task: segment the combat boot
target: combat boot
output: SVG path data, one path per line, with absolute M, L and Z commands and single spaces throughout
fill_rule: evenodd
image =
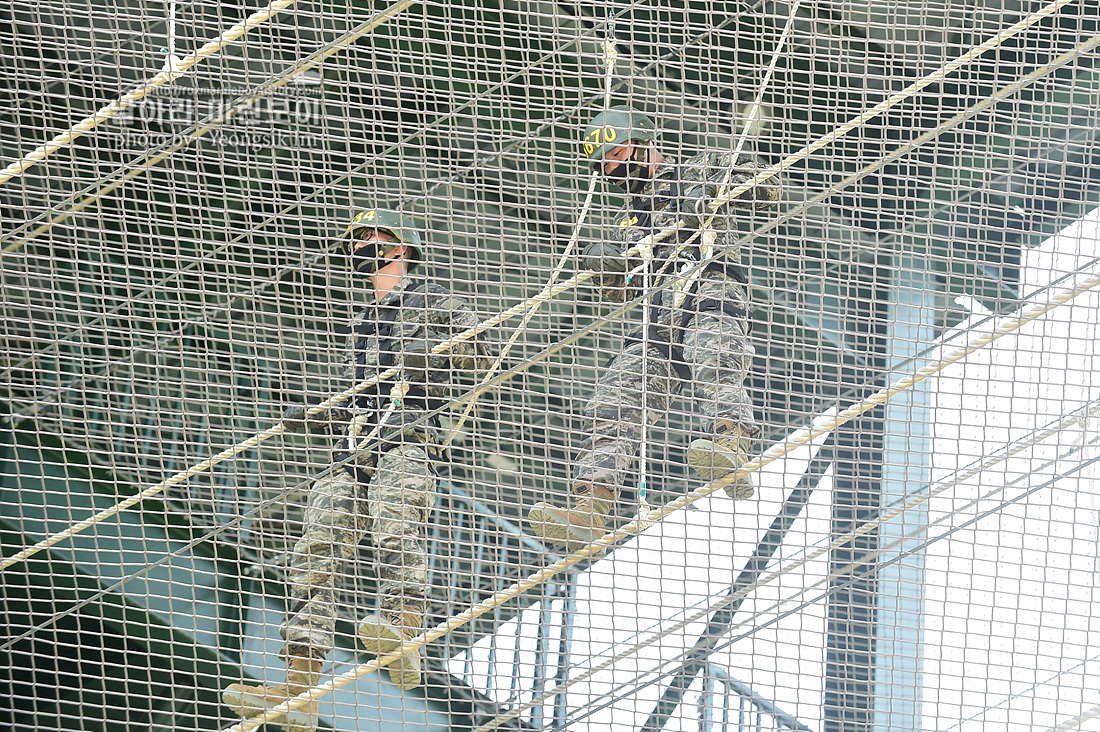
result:
M 308 658 L 295 658 L 290 661 L 287 673 L 287 683 L 277 685 L 258 685 L 232 684 L 223 691 L 222 698 L 225 705 L 244 718 L 254 717 L 297 696 L 318 684 L 320 680 L 322 661 Z M 280 725 L 288 732 L 313 732 L 318 727 L 318 701 L 314 700 L 284 715 L 269 721 Z
M 423 613 L 406 607 L 395 609 L 382 609 L 376 614 L 366 616 L 360 623 L 357 630 L 361 642 L 366 649 L 377 657 L 387 656 L 399 647 L 402 643 L 419 635 L 423 622 Z M 391 682 L 402 690 L 413 689 L 421 684 L 420 650 L 418 649 L 405 654 L 386 666 Z
M 607 486 L 579 483 L 574 486 L 573 506 L 567 510 L 541 501 L 529 510 L 528 521 L 533 531 L 547 541 L 565 545 L 567 552 L 573 552 L 604 536 L 609 515 L 615 495 Z
M 753 438 L 737 427 L 717 436 L 713 440 L 697 439 L 690 444 L 688 454 L 688 462 L 694 471 L 710 482 L 734 472 L 749 459 L 748 453 Z M 750 476 L 744 476 L 723 487 L 725 494 L 735 500 L 751 498 L 754 493 L 754 486 Z

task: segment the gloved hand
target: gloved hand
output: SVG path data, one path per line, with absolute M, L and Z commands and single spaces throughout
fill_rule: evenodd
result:
M 684 228 L 691 229 L 698 228 L 703 220 L 710 215 L 707 198 L 703 197 L 682 196 L 676 199 L 668 201 L 666 205 L 658 211 L 654 211 L 653 218 L 654 229 L 659 230 L 673 226 L 682 220 Z
M 407 375 L 421 375 L 427 371 L 430 354 L 429 342 L 423 337 L 406 340 L 401 347 L 401 361 Z
M 621 249 L 617 246 L 608 242 L 598 241 L 589 244 L 582 253 L 582 263 L 585 269 L 604 274 L 625 274 L 628 270 L 628 263 Z
M 299 434 L 303 433 L 331 431 L 342 428 L 351 417 L 351 413 L 346 409 L 335 407 L 328 408 L 310 417 L 305 416 L 309 408 L 307 405 L 296 405 L 286 409 L 281 420 L 286 432 Z
M 308 431 L 308 427 L 306 415 L 307 407 L 303 405 L 296 405 L 286 409 L 282 417 L 282 423 L 286 432 L 301 434 Z

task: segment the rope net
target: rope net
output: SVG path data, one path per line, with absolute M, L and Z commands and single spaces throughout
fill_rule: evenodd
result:
M 14 6 L 0 15 L 5 92 L 0 129 L 0 463 L 1 727 L 41 730 L 397 729 L 640 730 L 1099 729 L 1100 640 L 1097 636 L 1097 323 L 1100 318 L 1100 82 L 1095 67 L 1100 7 L 1090 0 L 964 3 L 643 2 L 571 3 L 380 2 L 320 4 L 280 0 L 270 4 L 122 3 L 108 12 L 63 1 Z M 392 292 L 378 271 L 413 270 Z

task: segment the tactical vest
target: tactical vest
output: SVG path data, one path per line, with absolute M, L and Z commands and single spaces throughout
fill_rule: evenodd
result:
M 676 317 L 672 317 L 672 332 L 682 332 L 696 313 L 721 311 L 733 317 L 746 320 L 746 332 L 752 332 L 752 317 L 750 312 L 740 305 L 708 298 L 698 299 L 696 295 L 699 282 L 696 278 L 680 308 L 681 312 L 678 328 L 676 324 Z M 650 196 L 630 198 L 630 208 L 619 226 L 650 227 L 654 207 L 671 201 L 678 210 L 682 193 L 682 166 L 677 166 L 675 176 L 667 195 L 659 197 Z M 691 378 L 690 369 L 684 360 L 681 346 L 661 337 L 657 323 L 658 317 L 653 317 L 649 329 L 648 345 L 657 350 L 672 363 L 674 370 L 681 379 L 687 380 Z M 739 263 L 730 262 L 723 257 L 714 260 L 703 267 L 705 272 L 720 272 L 746 286 L 749 280 Z M 643 329 L 639 328 L 626 336 L 626 345 L 642 342 Z M 682 229 L 678 233 L 678 242 L 686 240 L 694 231 Z M 701 255 L 697 246 L 685 254 L 690 258 L 698 259 Z
M 398 345 L 392 337 L 395 321 L 403 308 L 425 308 L 427 301 L 426 283 L 419 283 L 400 294 L 396 300 L 382 307 L 376 318 L 363 320 L 338 331 L 355 335 L 352 351 L 354 362 L 354 376 L 357 383 L 393 367 Z M 398 445 L 400 436 L 407 432 L 418 436 L 425 444 L 430 444 L 433 431 L 441 429 L 437 414 L 433 414 L 426 421 L 411 428 L 396 424 L 382 428 L 371 446 L 372 452 L 378 455 Z M 376 427 L 379 419 L 387 410 L 383 403 L 389 398 L 383 389 L 383 381 L 355 395 L 355 405 L 370 414 L 370 420 L 362 428 L 362 433 L 367 434 Z M 421 419 L 427 413 L 442 408 L 446 401 L 428 396 L 425 384 L 414 384 L 403 398 L 403 409 L 394 412 Z M 368 481 L 370 477 L 357 467 L 350 451 L 344 448 L 333 453 L 334 462 L 343 462 L 344 469 L 356 480 Z M 373 340 L 377 337 L 378 351 L 377 371 L 368 369 L 367 354 Z
M 682 179 L 683 167 L 679 165 L 674 168 L 675 173 L 667 194 L 660 197 L 648 196 L 630 196 L 629 207 L 623 219 L 617 222 L 620 227 L 636 226 L 648 229 L 652 221 L 653 209 L 672 201 L 673 210 L 678 210 L 683 189 Z M 744 270 L 739 264 L 722 257 L 707 264 L 703 271 L 719 271 L 743 284 L 747 284 L 748 279 Z M 676 242 L 666 242 L 671 248 L 690 237 L 695 231 L 682 228 L 677 234 Z M 693 247 L 684 253 L 689 258 L 698 260 L 701 256 L 699 247 Z

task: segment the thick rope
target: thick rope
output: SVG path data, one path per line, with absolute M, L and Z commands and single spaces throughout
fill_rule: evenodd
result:
M 172 71 L 162 71 L 146 82 L 55 137 L 0 172 L 0 186 L 19 175 L 54 152 L 70 145 L 79 137 L 91 131 L 101 123 L 140 100 L 159 87 L 172 82 L 204 58 L 212 55 L 239 38 L 252 29 L 264 24 L 282 10 L 293 4 L 296 0 L 273 0 L 267 7 L 254 13 L 213 40 L 171 65 Z
M 804 159 L 809 149 L 821 149 L 824 139 L 835 140 L 840 129 L 847 131 L 856 128 L 855 120 L 862 120 L 861 124 L 902 101 L 932 83 L 929 79 L 942 79 L 948 66 L 954 71 L 960 66 L 959 59 L 971 60 L 978 55 L 977 50 L 987 51 L 1066 4 L 1070 0 L 1058 0 L 986 41 L 952 62 L 946 64 L 875 107 L 875 114 L 864 112 L 780 162 L 735 189 L 729 195 L 731 199 L 794 164 L 787 161 Z M 285 431 L 281 422 L 249 438 L 95 515 L 41 541 L 0 562 L 1 571 L 152 496 L 158 495 L 166 489 L 233 457 Z M 550 283 L 538 294 L 441 343 L 431 350 L 435 354 L 443 353 L 453 346 L 530 309 L 540 307 L 543 302 L 595 276 L 594 272 L 584 271 L 561 283 Z M 324 409 L 338 404 L 368 388 L 397 374 L 399 369 L 391 368 L 307 410 L 307 417 L 319 413 Z M 1095 36 L 1079 46 L 1092 48 L 1100 41 L 1100 36 Z M 714 209 L 728 202 L 716 199 L 710 205 Z M 682 226 L 674 226 L 664 230 L 671 234 Z M 726 478 L 740 477 L 740 471 Z
M 1100 705 L 1096 705 L 1080 715 L 1074 717 L 1050 729 L 1048 732 L 1066 732 L 1079 727 L 1085 722 L 1100 716 Z
M 1053 293 L 1047 301 L 1021 308 L 1020 315 L 1001 318 L 990 332 L 980 334 L 962 347 L 953 349 L 940 359 L 916 370 L 834 415 L 820 415 L 813 420 L 810 426 L 796 431 L 735 471 L 665 504 L 649 514 L 648 520 L 657 521 L 710 495 L 736 480 L 746 477 L 869 411 L 886 403 L 894 396 L 909 390 L 971 354 L 986 347 L 1075 298 L 1100 286 L 1100 275 L 1093 273 L 1082 276 L 1074 286 Z M 582 561 L 600 555 L 620 540 L 638 533 L 643 528 L 638 521 L 631 521 L 575 552 L 519 581 L 403 644 L 391 654 L 360 665 L 265 712 L 228 728 L 225 732 L 245 732 L 354 681 L 440 638 Z M 873 526 L 864 525 L 852 532 L 852 538 L 872 530 Z
M 140 165 L 117 169 L 111 176 L 121 172 L 118 178 L 98 187 L 95 191 L 30 231 L 21 239 L 10 242 L 3 247 L 3 252 L 14 252 L 58 223 L 62 222 L 105 195 L 119 188 L 129 181 L 146 172 L 170 156 L 254 105 L 259 99 L 284 86 L 330 57 L 348 48 L 361 38 L 369 34 L 381 25 L 391 20 L 419 0 L 402 0 L 388 7 L 342 36 L 327 43 L 292 66 L 250 92 L 240 97 L 231 105 L 194 125 L 174 142 L 161 148 L 154 156 L 141 158 Z

